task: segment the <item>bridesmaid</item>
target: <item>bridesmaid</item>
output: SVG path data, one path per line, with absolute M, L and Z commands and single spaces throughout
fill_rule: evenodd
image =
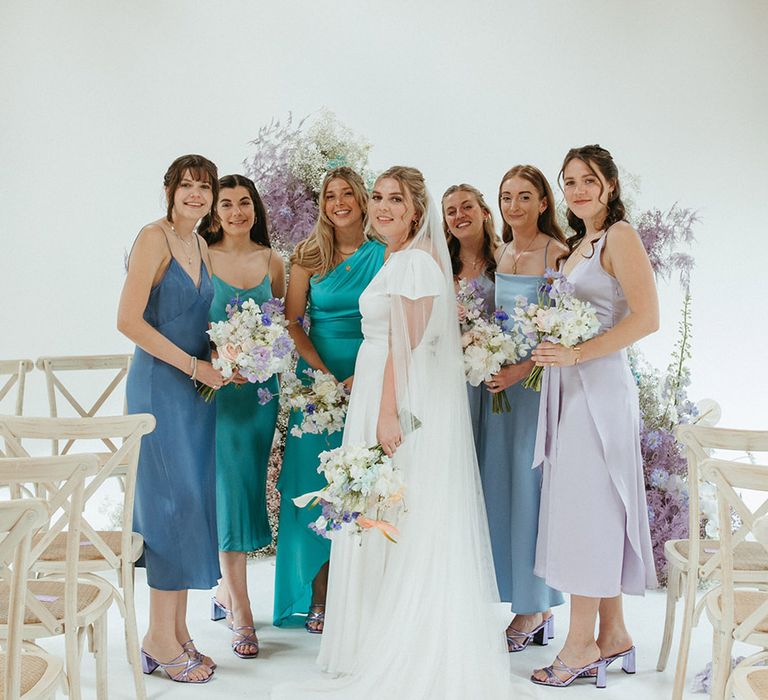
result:
M 384 263 L 384 244 L 366 239 L 363 233 L 367 207 L 367 193 L 361 177 L 347 166 L 330 170 L 323 181 L 319 198 L 319 218 L 308 238 L 297 246 L 292 256 L 285 315 L 291 322 L 290 330 L 300 356 L 297 375 L 309 368 L 318 369 L 331 374 L 351 388 L 357 352 L 362 342 L 361 317 L 358 305 L 358 297 Z M 323 487 L 325 479 L 316 472 L 319 452 L 341 446 L 342 431 L 327 435 L 305 435 L 299 439 L 290 434 L 290 428 L 301 420 L 296 414 L 291 420 L 278 487 L 281 495 L 273 621 L 276 627 L 303 621 L 309 633 L 322 633 L 331 542 L 313 533 L 307 525 L 317 517 L 313 511 L 294 507 L 291 498 Z M 300 322 L 305 313 L 309 315 L 311 326 L 308 336 Z
M 460 280 L 473 281 L 484 301 L 485 313 L 491 313 L 494 309 L 494 275 L 496 267 L 495 253 L 498 245 L 492 214 L 480 191 L 468 184 L 458 184 L 448 188 L 442 197 L 443 227 L 447 240 L 457 289 Z M 476 450 L 481 454 L 483 433 L 481 425 L 491 413 L 492 397 L 485 386 L 474 387 L 467 384 L 469 402 Z
M 263 384 L 250 384 L 238 375 L 232 385 L 224 387 L 218 392 L 216 402 L 216 489 L 219 556 L 223 577 L 212 603 L 212 620 L 225 616 L 233 628 L 232 650 L 240 658 L 254 658 L 259 652 L 247 588 L 246 553 L 268 545 L 272 541 L 266 506 L 267 467 L 277 419 L 278 403 L 274 399 L 261 406 L 258 392 L 268 391 L 271 396 L 278 394 L 278 381 L 276 375 Z M 212 323 L 227 319 L 226 307 L 233 298 L 241 302 L 251 299 L 258 304 L 285 294 L 285 271 L 283 258 L 270 247 L 266 211 L 253 182 L 243 175 L 229 175 L 220 179 L 215 216 L 206 217 L 201 226 L 201 233 L 209 246 L 215 292 L 209 316 Z
M 487 412 L 483 426 L 483 441 L 478 456 L 486 499 L 497 578 L 501 599 L 510 603 L 515 615 L 505 632 L 509 652 L 521 652 L 533 641 L 545 643 L 554 636 L 554 620 L 550 608 L 564 603 L 562 595 L 533 573 L 541 482 L 540 472 L 531 469 L 539 404 L 539 393 L 522 386 L 521 382 L 531 371 L 533 364 L 529 358 L 506 366 L 486 383 L 491 394 L 505 390 L 511 406 L 511 412 L 495 415 Z M 567 252 L 564 235 L 556 222 L 553 193 L 541 170 L 531 165 L 517 165 L 503 175 L 499 189 L 499 205 L 503 220 L 502 238 L 504 243 L 497 252 L 495 305 L 511 312 L 519 295 L 535 302 L 546 267 L 556 267 L 557 259 Z
M 208 314 L 214 292 L 209 274 L 211 267 L 206 243 L 194 232 L 199 219 L 210 211 L 218 189 L 216 165 L 200 155 L 188 155 L 175 159 L 164 176 L 167 215 L 141 229 L 132 249 L 118 313 L 117 329 L 137 344 L 127 380 L 127 413 L 153 413 L 158 424 L 154 432 L 143 438 L 136 487 L 134 529 L 144 536 L 144 553 L 137 565 L 146 566 L 150 595 L 150 625 L 142 644 L 142 663 L 146 674 L 160 667 L 175 681 L 196 683 L 208 682 L 216 664 L 198 652 L 190 638 L 186 622 L 188 588 L 211 589 L 219 579 L 215 508 L 215 407 L 198 396 L 195 381 L 219 390 L 225 380 L 209 363 Z
M 594 305 L 601 323 L 601 334 L 573 348 L 543 342 L 531 354 L 537 365 L 549 368 L 544 377 L 534 465 L 544 465 L 536 570 L 549 584 L 571 594 L 571 622 L 566 642 L 552 666 L 536 671 L 531 679 L 540 684 L 565 686 L 581 673 L 602 675 L 606 666 L 621 657 L 624 670 L 635 672 L 635 650 L 624 622 L 621 593 L 639 595 L 656 584 L 640 453 L 638 392 L 626 357 L 626 347 L 658 329 L 658 302 L 651 265 L 638 234 L 626 221 L 616 164 L 607 150 L 595 145 L 569 150 L 561 170 L 569 224 L 576 233 L 570 240 L 570 253 L 562 269 L 575 286 L 575 296 Z M 599 616 L 599 633 L 595 639 L 595 622 Z

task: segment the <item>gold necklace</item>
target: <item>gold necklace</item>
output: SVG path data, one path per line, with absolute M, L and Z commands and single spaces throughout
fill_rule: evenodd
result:
M 474 272 L 477 268 L 484 260 L 483 258 L 475 258 L 471 263 L 464 259 L 461 257 L 459 258 L 463 265 L 470 264 Z
M 524 253 L 528 252 L 538 236 L 538 231 L 523 251 L 516 255 L 513 252 L 513 259 L 512 274 L 517 274 L 517 266 L 520 259 Z M 515 245 L 513 240 L 513 246 Z
M 191 267 L 192 263 L 192 243 L 194 239 L 194 233 L 188 242 L 179 235 L 174 226 L 172 222 L 170 225 L 171 230 L 180 242 L 186 246 L 188 250 L 186 254 L 187 256 L 188 263 Z

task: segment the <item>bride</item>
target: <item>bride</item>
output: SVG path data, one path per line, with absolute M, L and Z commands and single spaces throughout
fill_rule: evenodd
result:
M 335 676 L 276 688 L 274 698 L 372 698 L 412 700 L 432 699 L 503 698 L 512 694 L 506 649 L 492 603 L 498 602 L 485 512 L 473 443 L 462 362 L 451 264 L 444 235 L 419 170 L 396 165 L 380 175 L 374 186 L 368 208 L 369 227 L 387 243 L 387 261 L 360 297 L 364 341 L 358 354 L 353 388 L 344 431 L 344 444 L 381 445 L 402 469 L 406 487 L 404 507 L 394 522 L 401 533 L 395 545 L 373 530 L 361 535 L 346 529 L 333 535 L 326 617 L 318 664 Z M 420 428 L 400 424 L 411 414 L 421 422 Z M 527 684 L 521 695 L 534 696 Z

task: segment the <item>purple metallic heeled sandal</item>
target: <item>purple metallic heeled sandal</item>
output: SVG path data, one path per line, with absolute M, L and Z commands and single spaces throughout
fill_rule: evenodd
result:
M 549 640 L 554 639 L 554 615 L 551 615 L 544 619 L 541 624 L 529 632 L 524 632 L 511 628 L 507 628 L 506 636 L 508 651 L 512 653 L 523 651 L 533 642 L 544 647 L 548 644 Z
M 217 664 L 213 662 L 213 660 L 208 657 L 211 662 L 210 664 L 206 663 L 204 654 L 197 650 L 192 639 L 189 639 L 181 645 L 185 652 L 192 658 L 197 659 L 200 663 L 209 667 L 212 671 L 217 668 Z
M 231 643 L 233 653 L 240 658 L 245 659 L 255 658 L 259 652 L 259 643 L 254 626 L 242 626 L 232 628 L 235 636 Z M 256 651 L 252 653 L 242 653 L 237 650 L 238 646 L 248 645 L 256 647 Z M 246 634 L 242 631 L 250 629 L 250 633 Z
M 531 675 L 530 680 L 536 684 L 552 687 L 567 687 L 579 678 L 595 679 L 597 688 L 606 688 L 606 664 L 605 660 L 601 658 L 582 667 L 574 668 L 567 665 L 563 661 L 558 654 L 553 664 L 542 669 L 546 675 L 546 679 L 542 680 Z M 560 678 L 555 672 L 567 672 L 568 677 L 564 679 Z M 594 674 L 590 673 L 593 669 L 597 672 Z
M 142 670 L 144 674 L 149 675 L 153 673 L 157 668 L 161 668 L 172 681 L 182 683 L 201 684 L 209 682 L 213 676 L 213 670 L 206 678 L 199 680 L 194 680 L 189 677 L 189 673 L 203 664 L 195 658 L 190 657 L 186 651 L 168 663 L 162 663 L 150 655 L 142 648 L 141 651 L 141 658 Z M 184 665 L 183 669 L 176 673 L 172 673 L 167 669 Z
M 324 614 L 325 605 L 312 603 L 305 622 L 305 629 L 311 634 L 322 634 L 323 630 L 321 629 L 313 629 L 310 625 L 320 623 L 324 625 L 324 620 L 325 612 Z

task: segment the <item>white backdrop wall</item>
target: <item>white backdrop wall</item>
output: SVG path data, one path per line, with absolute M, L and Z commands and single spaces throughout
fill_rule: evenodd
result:
M 195 151 L 214 159 L 222 173 L 239 172 L 259 127 L 274 117 L 303 116 L 325 105 L 374 144 L 371 163 L 378 168 L 401 162 L 422 168 L 436 197 L 453 182 L 474 182 L 493 202 L 501 174 L 514 163 L 531 162 L 541 167 L 553 182 L 567 148 L 597 141 L 610 149 L 621 166 L 642 178 L 638 206 L 667 208 L 676 202 L 701 212 L 695 247 L 693 397 L 713 396 L 724 406 L 723 425 L 768 428 L 766 397 L 765 247 L 768 86 L 768 2 L 744 0 L 631 1 L 627 0 L 534 1 L 254 1 L 137 0 L 133 2 L 4 0 L 0 7 L 0 188 L 3 214 L 0 218 L 0 357 L 128 352 L 132 345 L 115 330 L 115 312 L 123 278 L 123 256 L 141 225 L 162 215 L 161 177 L 173 157 Z M 663 329 L 641 345 L 654 364 L 666 366 L 679 319 L 680 291 L 675 283 L 661 285 Z M 29 381 L 28 413 L 45 413 L 43 381 L 34 375 Z

